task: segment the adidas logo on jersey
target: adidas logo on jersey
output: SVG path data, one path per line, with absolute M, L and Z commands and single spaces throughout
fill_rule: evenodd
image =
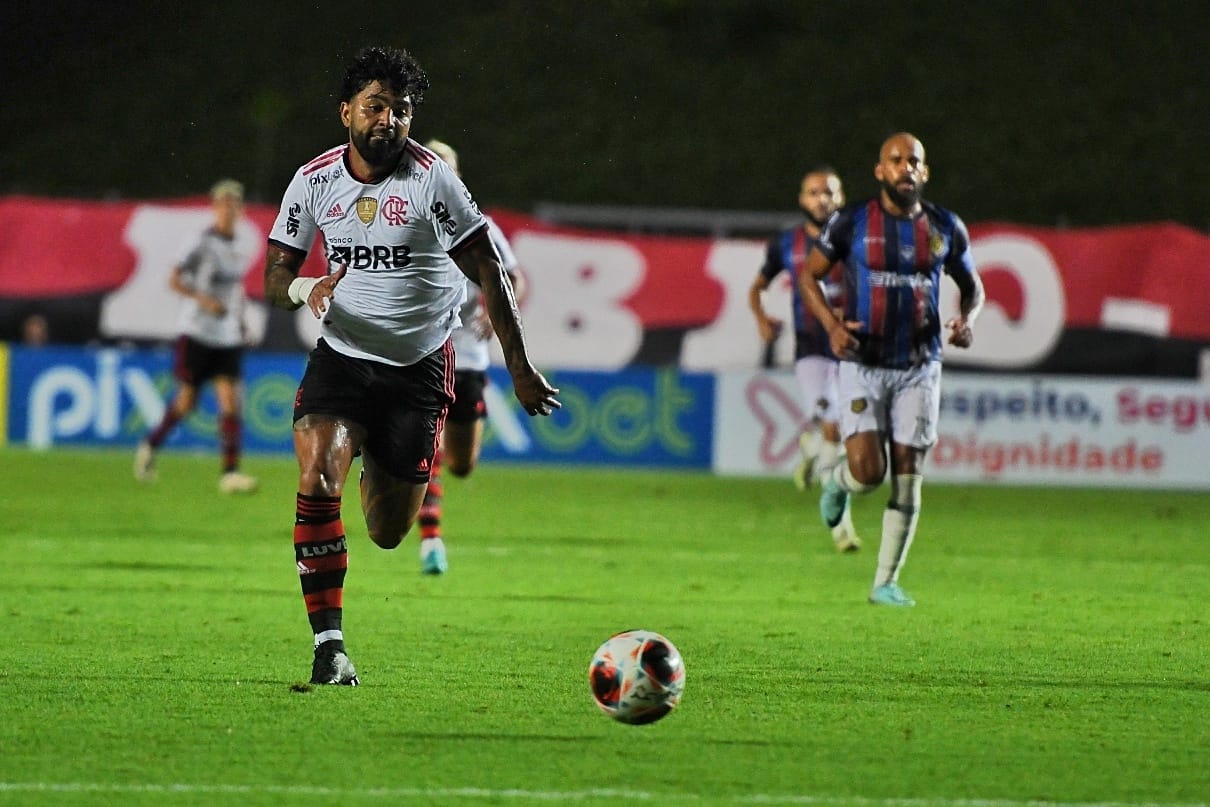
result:
M 343 209 L 339 203 L 335 203 L 328 211 L 324 217 L 324 221 L 342 218 L 345 214 Z

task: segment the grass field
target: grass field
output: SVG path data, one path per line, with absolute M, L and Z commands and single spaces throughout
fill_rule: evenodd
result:
M 1014 807 L 1034 804 L 1181 805 L 1210 802 L 1210 495 L 926 486 L 920 531 L 902 582 L 920 604 L 904 611 L 866 605 L 884 493 L 860 499 L 854 512 L 868 548 L 856 556 L 837 556 L 815 518 L 815 499 L 798 494 L 787 480 L 728 480 L 693 474 L 483 466 L 469 482 L 448 481 L 446 529 L 452 571 L 439 579 L 420 576 L 414 535 L 391 554 L 370 545 L 353 495 L 343 510 L 351 547 L 344 628 L 363 686 L 296 691 L 309 674 L 311 645 L 290 544 L 296 474 L 292 459 L 252 457 L 245 468 L 263 479 L 261 493 L 241 499 L 217 494 L 215 456 L 166 455 L 155 486 L 135 485 L 125 453 L 2 450 L 0 625 L 0 804 L 240 804 L 783 804 Z M 612 723 L 591 702 L 585 673 L 594 648 L 611 633 L 633 626 L 661 631 L 679 645 L 688 671 L 684 700 L 665 721 L 641 728 Z

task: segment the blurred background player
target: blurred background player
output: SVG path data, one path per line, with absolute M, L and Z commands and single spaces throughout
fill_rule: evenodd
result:
M 244 298 L 243 281 L 252 256 L 236 248 L 236 226 L 243 212 L 244 185 L 232 179 L 222 179 L 209 190 L 214 223 L 202 233 L 170 275 L 170 288 L 184 298 L 179 321 L 180 335 L 176 343 L 174 374 L 178 384 L 175 396 L 167 406 L 161 422 L 137 446 L 133 475 L 142 482 L 155 478 L 155 453 L 179 423 L 197 407 L 200 387 L 212 380 L 220 414 L 218 423 L 222 472 L 218 485 L 222 493 L 245 493 L 255 491 L 258 481 L 238 470 L 241 450 L 241 401 L 242 355 L 246 337 L 243 315 Z
M 959 314 L 945 323 L 949 344 L 966 349 L 973 341 L 972 326 L 984 301 L 983 287 L 974 266 L 967 229 L 958 216 L 920 197 L 930 175 L 921 141 L 903 131 L 884 141 L 874 172 L 881 189 L 876 197 L 841 208 L 828 222 L 810 254 L 799 282 L 806 304 L 827 329 L 833 353 L 840 358 L 839 379 L 842 430 L 847 455 L 824 478 L 820 502 L 821 516 L 828 527 L 838 524 L 852 494 L 878 488 L 888 471 L 888 442 L 891 496 L 884 513 L 877 570 L 868 601 L 879 605 L 911 606 L 916 603 L 897 583 L 915 534 L 921 503 L 922 465 L 928 449 L 937 441 L 942 353 L 939 295 L 942 272 L 953 278 L 960 292 Z M 839 261 L 844 261 L 847 296 L 839 319 L 816 281 L 827 276 Z
M 22 320 L 21 329 L 21 344 L 27 347 L 44 347 L 50 343 L 50 336 L 49 321 L 42 313 L 31 313 Z
M 460 311 L 462 327 L 454 331 L 452 338 L 455 355 L 455 399 L 448 412 L 438 453 L 434 460 L 429 486 L 419 515 L 421 568 L 424 574 L 442 574 L 449 569 L 441 528 L 443 498 L 442 469 L 446 468 L 457 477 L 466 478 L 475 469 L 480 454 L 487 408 L 483 390 L 489 382 L 486 371 L 490 363 L 491 326 L 478 285 L 466 280 L 467 298 Z M 524 280 L 513 252 L 504 234 L 490 216 L 485 216 L 488 223 L 488 235 L 498 254 L 519 305 L 524 299 Z M 430 140 L 424 145 L 435 153 L 461 177 L 457 151 L 440 140 Z
M 841 443 L 837 409 L 837 360 L 832 352 L 826 330 L 805 305 L 798 283 L 808 255 L 829 216 L 845 202 L 841 182 L 835 171 L 827 166 L 817 166 L 807 172 L 801 181 L 798 203 L 805 215 L 802 225 L 784 230 L 769 240 L 765 260 L 749 289 L 749 305 L 755 317 L 761 339 L 768 345 L 775 341 L 784 326 L 780 319 L 769 315 L 764 306 L 764 294 L 774 279 L 784 271 L 790 276 L 795 340 L 795 372 L 806 414 L 799 440 L 801 456 L 794 475 L 795 484 L 802 490 L 814 483 L 821 469 L 830 469 L 840 455 Z M 861 544 L 847 507 L 832 531 L 832 538 L 837 551 L 850 552 L 858 550 Z M 843 299 L 843 267 L 838 264 L 818 284 L 830 307 L 839 308 Z

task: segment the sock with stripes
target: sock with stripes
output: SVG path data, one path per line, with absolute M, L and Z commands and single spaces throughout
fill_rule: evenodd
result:
M 174 406 L 169 404 L 164 413 L 163 417 L 158 425 L 147 437 L 147 441 L 152 448 L 158 448 L 165 440 L 178 423 L 183 419 Z
M 318 645 L 321 641 L 336 640 L 343 650 L 342 622 L 343 587 L 347 566 L 347 546 L 341 515 L 341 501 L 339 497 L 314 496 L 298 493 L 294 538 L 297 568 L 310 623 Z
M 440 448 L 434 454 L 430 479 L 428 486 L 418 517 L 421 540 L 440 537 L 443 491 L 441 476 L 442 455 Z

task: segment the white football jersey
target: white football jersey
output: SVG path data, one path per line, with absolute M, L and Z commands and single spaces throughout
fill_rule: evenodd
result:
M 490 337 L 484 338 L 478 335 L 473 325 L 480 312 L 483 302 L 480 287 L 471 281 L 466 280 L 467 298 L 461 309 L 460 316 L 463 326 L 454 332 L 455 370 L 485 371 L 490 363 Z M 511 275 L 518 269 L 518 262 L 503 232 L 492 219 L 488 217 L 488 234 L 500 258 L 504 270 Z
M 465 299 L 466 279 L 451 257 L 488 223 L 459 177 L 436 155 L 409 138 L 395 173 L 373 185 L 354 179 L 347 164 L 348 143 L 325 152 L 299 169 L 288 187 L 268 240 L 282 246 L 305 252 L 311 247 L 317 230 L 322 233 L 330 273 L 346 265 L 348 271 L 337 286 L 321 327 L 321 337 L 334 349 L 346 355 L 397 365 L 411 365 L 439 348 L 459 325 L 459 309 Z
M 242 316 L 244 302 L 243 281 L 252 257 L 245 249 L 238 248 L 237 239 L 224 236 L 209 227 L 188 250 L 178 264 L 181 281 L 185 286 L 219 300 L 226 309 L 224 314 L 216 316 L 202 309 L 196 299 L 190 297 L 183 300 L 178 319 L 178 331 L 209 347 L 222 348 L 240 347 L 243 343 Z

